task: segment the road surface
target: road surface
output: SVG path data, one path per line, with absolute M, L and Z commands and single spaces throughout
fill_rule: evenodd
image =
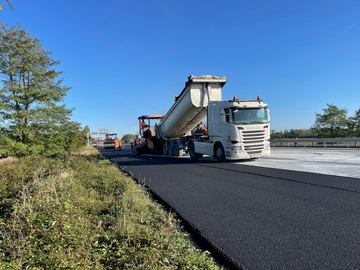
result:
M 278 147 L 276 148 L 272 148 L 272 152 L 270 156 L 261 158 L 253 162 L 247 163 L 248 165 L 290 170 L 310 172 L 324 174 L 351 177 L 360 178 L 360 148 L 322 148 L 306 147 L 308 148 L 300 147 L 295 148 L 283 147 Z
M 217 163 L 208 158 L 194 162 L 186 158 L 168 158 L 153 156 L 135 156 L 124 147 L 124 151 L 99 150 L 136 179 L 145 184 L 164 203 L 170 206 L 191 229 L 195 236 L 207 244 L 212 253 L 229 267 L 235 269 L 360 269 L 360 205 L 359 152 L 338 149 L 334 152 L 324 149 L 274 149 L 271 157 L 249 162 L 231 162 Z M 346 174 L 351 178 L 330 174 Z M 290 151 L 300 151 L 295 154 Z

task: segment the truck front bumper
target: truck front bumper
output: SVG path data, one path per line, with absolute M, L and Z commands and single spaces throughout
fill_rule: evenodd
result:
M 255 159 L 266 156 L 269 156 L 271 151 L 270 150 L 270 146 L 268 145 L 266 145 L 265 149 L 257 151 L 253 151 L 253 152 L 243 150 L 243 147 L 241 146 L 231 146 L 229 147 L 225 150 L 226 154 L 226 159 L 231 160 L 251 159 Z

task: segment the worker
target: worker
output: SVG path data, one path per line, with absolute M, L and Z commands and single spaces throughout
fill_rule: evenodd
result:
M 142 128 L 144 129 L 143 133 L 143 137 L 146 139 L 150 138 L 151 136 L 151 131 L 148 125 L 146 125 Z

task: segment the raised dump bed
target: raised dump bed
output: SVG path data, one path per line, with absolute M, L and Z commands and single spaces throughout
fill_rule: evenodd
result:
M 197 76 L 189 76 L 184 88 L 179 96 L 175 97 L 175 102 L 168 112 L 158 125 L 157 135 L 159 138 L 168 139 L 178 138 L 186 135 L 190 135 L 190 131 L 206 117 L 206 107 L 210 101 L 222 101 L 222 88 L 227 81 L 225 76 L 220 77 L 209 75 Z

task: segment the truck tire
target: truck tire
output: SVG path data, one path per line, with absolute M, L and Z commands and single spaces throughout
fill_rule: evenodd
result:
M 173 143 L 169 142 L 171 143 L 168 143 L 167 148 L 168 146 L 168 150 L 169 156 L 173 156 L 174 155 L 173 150 Z
M 178 157 L 180 154 L 180 152 L 179 147 L 177 143 L 174 143 L 173 146 L 173 152 L 174 156 Z
M 165 142 L 163 145 L 163 155 L 167 156 L 168 154 L 169 156 L 168 148 L 168 144 Z
M 189 142 L 188 147 L 188 151 L 191 159 L 196 160 L 202 158 L 203 155 L 201 154 L 195 153 L 195 146 L 193 142 L 191 142 L 193 141 Z
M 217 143 L 214 148 L 214 156 L 218 162 L 222 162 L 226 160 L 226 157 L 224 149 L 221 143 Z

